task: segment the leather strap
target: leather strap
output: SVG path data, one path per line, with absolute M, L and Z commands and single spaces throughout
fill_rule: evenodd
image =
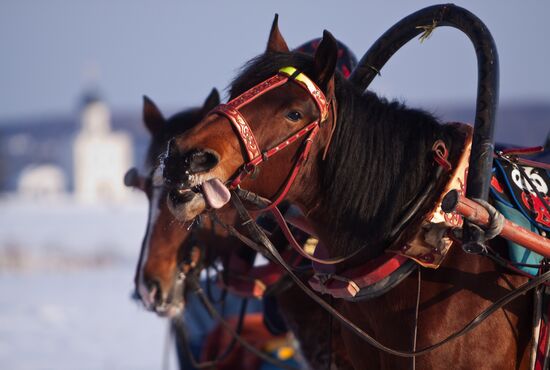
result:
M 209 114 L 219 114 L 228 118 L 237 131 L 240 139 L 247 151 L 248 161 L 252 161 L 261 155 L 261 152 L 254 135 L 249 125 L 244 117 L 239 111 L 239 109 L 267 92 L 277 87 L 282 85 L 288 81 L 288 77 L 278 74 L 253 87 L 226 104 L 221 104 L 214 108 Z

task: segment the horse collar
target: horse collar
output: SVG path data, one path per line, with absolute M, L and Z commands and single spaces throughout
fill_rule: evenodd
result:
M 448 169 L 447 180 L 439 198 L 432 210 L 426 214 L 417 232 L 407 241 L 389 247 L 383 255 L 363 265 L 336 273 L 334 266 L 313 262 L 313 267 L 315 274 L 309 281 L 309 285 L 317 292 L 352 301 L 372 299 L 385 293 L 398 284 L 412 272 L 417 267 L 422 267 L 435 269 L 439 267 L 453 243 L 453 239 L 449 235 L 452 228 L 462 227 L 462 218 L 455 213 L 445 213 L 441 208 L 441 203 L 444 195 L 452 189 L 456 189 L 464 193 L 472 138 L 472 131 L 470 126 L 462 124 L 455 124 L 464 134 L 464 140 L 462 148 L 457 158 L 451 164 L 447 159 L 446 149 L 436 142 L 433 148 L 435 162 L 443 168 Z M 322 254 L 326 252 L 320 244 L 315 252 Z

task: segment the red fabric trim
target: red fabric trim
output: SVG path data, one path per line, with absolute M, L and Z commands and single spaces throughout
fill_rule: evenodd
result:
M 549 339 L 549 330 L 548 323 L 544 319 L 544 314 L 541 320 L 541 326 L 539 336 L 539 341 L 536 356 L 535 366 L 535 370 L 543 370 L 543 366 L 545 361 L 545 351 L 547 343 Z M 550 305 L 547 304 L 546 310 L 550 318 Z
M 537 147 L 519 148 L 515 148 L 505 149 L 501 151 L 503 155 L 526 155 L 539 153 L 545 150 L 543 146 L 535 146 Z
M 246 149 L 249 161 L 252 161 L 256 157 L 260 156 L 261 152 L 254 135 L 249 125 L 238 109 L 271 90 L 287 82 L 288 78 L 282 75 L 278 74 L 253 87 L 226 104 L 220 104 L 211 111 L 210 114 L 220 114 L 228 118 L 238 132 L 240 140 L 244 145 Z
M 242 297 L 251 297 L 258 298 L 262 297 L 267 287 L 271 286 L 278 282 L 285 273 L 281 267 L 270 261 L 268 264 L 259 266 L 252 267 L 246 263 L 236 255 L 231 255 L 230 262 L 228 268 L 230 274 L 225 284 L 221 279 L 218 283 L 231 292 Z M 292 251 L 288 250 L 281 255 L 286 261 L 290 261 L 291 266 L 296 266 L 301 263 L 302 258 L 293 258 L 297 256 Z

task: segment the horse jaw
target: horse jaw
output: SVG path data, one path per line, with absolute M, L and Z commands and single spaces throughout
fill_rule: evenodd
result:
M 179 222 L 186 222 L 191 221 L 208 209 L 219 209 L 229 202 L 231 195 L 223 180 L 228 177 L 220 170 L 220 166 L 217 167 L 207 172 L 198 173 L 189 175 L 185 184 L 181 184 L 186 187 L 179 190 L 172 190 L 167 198 L 168 209 Z
M 176 219 L 181 222 L 188 222 L 194 220 L 195 218 L 206 210 L 206 204 L 204 196 L 201 194 L 192 192 L 193 196 L 194 197 L 184 203 L 175 204 L 168 196 L 167 199 L 167 205 L 169 210 Z
M 185 276 L 182 272 L 177 278 L 172 289 L 172 294 L 170 298 L 162 303 L 156 305 L 151 308 L 158 316 L 171 319 L 182 315 L 185 308 L 184 290 L 185 286 Z

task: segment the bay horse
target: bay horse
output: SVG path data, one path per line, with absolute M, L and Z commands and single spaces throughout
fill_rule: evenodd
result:
M 143 191 L 147 196 L 149 204 L 149 216 L 134 279 L 136 295 L 147 309 L 154 312 L 161 317 L 180 320 L 183 315 L 188 294 L 187 278 L 192 274 L 198 275 L 205 266 L 209 266 L 216 260 L 221 260 L 224 265 L 238 240 L 232 238 L 219 228 L 215 228 L 210 219 L 206 218 L 200 227 L 191 228 L 178 221 L 166 210 L 166 193 L 159 175 L 160 160 L 168 141 L 179 133 L 183 132 L 199 122 L 220 100 L 218 91 L 214 88 L 201 106 L 182 111 L 166 119 L 152 100 L 144 95 L 143 108 L 143 120 L 150 137 L 150 141 L 144 165 L 146 176 L 140 175 L 137 169 L 131 169 L 124 178 L 125 184 Z M 244 369 L 256 369 L 260 359 L 237 344 L 227 358 L 215 365 L 225 367 L 239 364 Z M 242 336 L 256 347 L 274 338 L 263 329 L 254 327 L 258 324 L 244 317 Z M 178 330 L 178 325 L 175 320 L 171 325 L 175 333 L 175 344 L 181 367 L 192 362 L 185 351 L 186 341 Z M 211 356 L 214 343 L 209 343 L 210 352 L 203 351 L 204 361 L 210 361 L 218 356 Z M 213 336 L 210 341 L 217 339 Z
M 443 148 L 445 162 L 452 166 L 461 155 L 469 131 L 458 124 L 443 124 L 426 112 L 380 98 L 370 91 L 364 94 L 341 76 L 335 69 L 337 50 L 335 39 L 326 31 L 314 57 L 290 51 L 276 26 L 270 34 L 267 52 L 250 61 L 230 86 L 230 103 L 217 108 L 198 124 L 169 143 L 164 171 L 165 181 L 189 203 L 184 207 L 169 200 L 169 209 L 180 221 L 190 221 L 209 208 L 222 208 L 229 199 L 229 188 L 239 186 L 276 203 L 283 199 L 298 205 L 325 246 L 324 257 L 354 256 L 338 264 L 333 275 L 380 258 L 389 246 L 405 244 L 420 227 L 447 184 L 448 176 L 435 176 L 434 148 Z M 464 253 L 457 247 L 451 248 L 438 269 L 417 269 L 390 290 L 369 300 L 334 300 L 332 304 L 338 311 L 387 346 L 403 350 L 428 347 L 462 328 L 480 312 L 500 297 L 524 283 L 527 278 L 506 271 L 484 256 Z M 422 356 L 407 358 L 385 353 L 366 344 L 343 326 L 339 331 L 345 348 L 355 369 L 400 369 L 412 366 L 424 369 L 497 369 L 528 368 L 531 327 L 532 297 L 528 293 L 495 312 L 474 330 Z M 399 223 L 425 189 L 430 189 L 403 229 Z M 501 250 L 498 243 L 492 243 L 493 248 Z
M 225 229 L 215 225 L 209 217 L 203 217 L 200 224 L 192 225 L 178 221 L 167 209 L 167 192 L 159 178 L 159 168 L 163 153 L 169 140 L 192 127 L 214 107 L 219 103 L 219 94 L 214 88 L 202 106 L 186 110 L 166 119 L 151 99 L 144 97 L 143 118 L 145 126 L 151 137 L 144 168 L 148 176 L 142 176 L 134 169 L 130 170 L 125 177 L 125 184 L 141 190 L 147 195 L 149 203 L 149 215 L 135 274 L 135 289 L 145 308 L 167 318 L 176 318 L 182 315 L 185 308 L 186 296 L 186 275 L 197 274 L 219 261 L 225 270 L 229 270 L 230 258 L 241 244 L 239 240 L 229 235 Z M 327 322 L 328 315 L 293 286 L 281 293 L 277 294 L 276 298 L 287 324 L 301 344 L 300 349 L 302 355 L 312 368 L 323 368 L 328 361 L 327 344 L 322 344 L 329 338 L 325 335 L 322 340 L 316 340 L 320 330 L 313 331 L 309 329 L 314 323 Z M 228 358 L 218 365 L 229 366 L 227 362 L 239 356 L 245 363 L 257 364 L 258 359 L 237 345 Z M 334 353 L 331 360 L 341 369 L 352 368 L 346 363 L 345 354 L 337 352 L 337 345 L 332 345 Z M 221 215 L 223 222 L 234 223 L 236 215 L 230 211 Z M 245 327 L 242 336 L 247 338 L 248 333 L 266 333 L 260 330 Z M 205 362 L 216 357 L 211 344 Z M 263 343 L 267 338 L 248 338 L 254 343 Z M 182 348 L 178 348 L 178 356 L 186 356 Z M 326 326 L 320 328 L 321 333 L 329 329 Z M 201 253 L 197 257 L 196 248 L 200 248 Z M 185 345 L 177 342 L 178 346 Z
M 181 244 L 188 239 L 190 233 L 186 227 L 172 217 L 166 210 L 166 192 L 162 185 L 162 173 L 159 169 L 160 160 L 168 141 L 176 135 L 185 131 L 197 124 L 220 100 L 218 91 L 213 89 L 201 107 L 192 108 L 178 113 L 166 120 L 163 115 L 151 99 L 144 97 L 143 108 L 143 119 L 145 126 L 151 137 L 145 160 L 144 167 L 147 176 L 140 176 L 136 169 L 129 170 L 124 179 L 126 185 L 141 189 L 146 195 L 149 202 L 149 208 L 147 224 L 136 269 L 134 281 L 137 294 L 141 299 L 146 308 L 153 311 L 162 316 L 175 317 L 182 313 L 184 306 L 184 276 L 179 276 L 180 268 L 183 257 L 180 253 Z

